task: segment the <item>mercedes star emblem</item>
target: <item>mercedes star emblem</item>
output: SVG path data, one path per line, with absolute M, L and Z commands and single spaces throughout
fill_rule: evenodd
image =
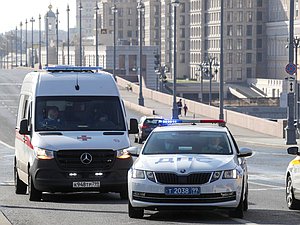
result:
M 92 155 L 89 153 L 84 153 L 80 156 L 80 160 L 83 164 L 87 164 L 86 165 L 91 163 L 92 161 Z

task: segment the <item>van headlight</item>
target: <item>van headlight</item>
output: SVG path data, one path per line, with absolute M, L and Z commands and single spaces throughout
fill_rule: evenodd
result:
M 127 159 L 131 157 L 130 153 L 126 150 L 124 149 L 120 150 L 117 150 L 117 158 L 120 159 Z
M 37 158 L 42 160 L 46 160 L 53 159 L 54 157 L 54 152 L 50 150 L 45 149 L 36 147 L 34 147 L 34 152 Z

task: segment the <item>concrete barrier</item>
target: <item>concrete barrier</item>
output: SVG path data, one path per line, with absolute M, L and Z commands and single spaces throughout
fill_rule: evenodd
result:
M 265 134 L 277 137 L 284 138 L 284 124 L 283 120 L 279 120 L 276 122 L 252 116 L 229 110 L 224 109 L 224 118 L 227 123 L 234 125 Z M 211 106 L 194 101 L 187 99 L 186 99 L 177 96 L 177 100 L 182 99 L 187 105 L 189 111 L 196 115 L 196 114 L 203 115 L 209 118 L 219 118 L 219 108 L 217 107 Z M 172 106 L 173 102 L 173 96 L 171 95 L 152 90 L 145 87 L 143 87 L 143 97 L 148 98 L 167 105 Z M 129 82 L 124 79 L 118 77 L 117 80 L 118 85 L 125 88 L 129 85 L 132 87 L 132 91 L 137 94 L 139 93 L 139 86 L 133 83 Z M 146 110 L 148 113 L 153 112 L 151 108 L 149 112 L 145 109 L 141 109 L 139 108 L 135 110 L 144 110 L 143 113 L 146 114 Z M 129 107 L 135 107 L 134 105 Z

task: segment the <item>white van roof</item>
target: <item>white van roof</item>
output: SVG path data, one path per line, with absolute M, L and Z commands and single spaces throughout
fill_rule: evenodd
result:
M 119 96 L 119 91 L 115 81 L 112 74 L 103 71 L 97 72 L 93 72 L 97 68 L 91 67 L 75 67 L 66 66 L 61 68 L 57 67 L 45 68 L 46 70 L 42 71 L 34 72 L 27 74 L 24 80 L 22 87 L 22 91 L 32 92 L 36 96 L 77 96 L 75 95 L 84 96 L 93 96 L 97 95 L 106 96 Z

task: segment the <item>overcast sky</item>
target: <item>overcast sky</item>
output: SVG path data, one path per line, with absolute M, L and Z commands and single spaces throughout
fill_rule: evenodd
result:
M 0 33 L 4 33 L 5 31 L 15 30 L 16 26 L 20 29 L 20 21 L 24 24 L 26 19 L 29 21 L 32 17 L 35 19 L 34 28 L 36 30 L 38 30 L 38 17 L 40 13 L 43 18 L 46 13 L 48 9 L 49 4 L 51 3 L 53 7 L 52 10 L 55 13 L 57 8 L 59 12 L 59 29 L 63 30 L 67 30 L 67 15 L 66 8 L 68 3 L 70 7 L 70 28 L 75 27 L 76 21 L 76 0 L 1 0 L 0 15 Z M 42 19 L 42 28 L 43 30 L 44 24 Z M 31 23 L 30 25 L 27 29 L 31 28 Z M 25 26 L 22 27 L 25 29 Z

